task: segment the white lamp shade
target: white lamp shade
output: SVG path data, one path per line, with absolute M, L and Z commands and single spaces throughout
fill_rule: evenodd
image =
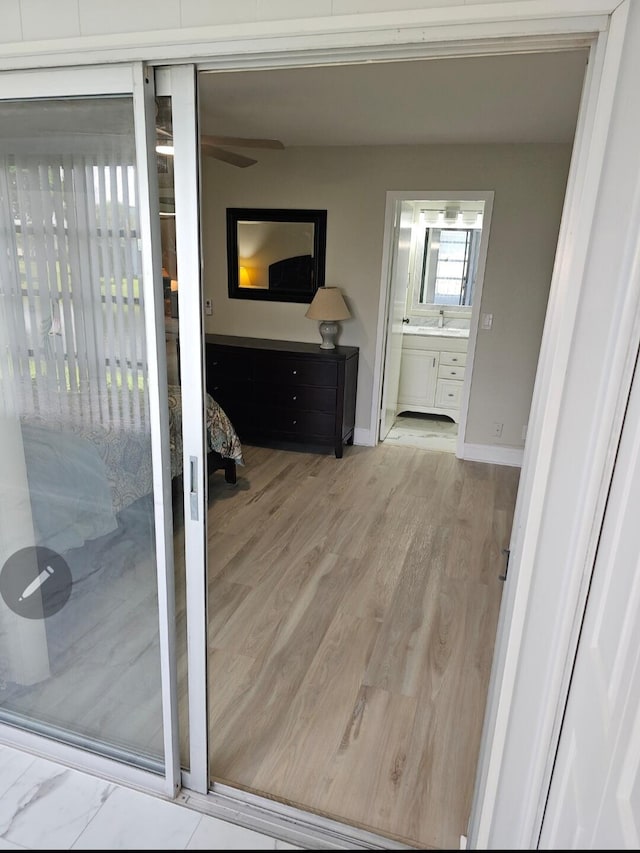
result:
M 307 318 L 321 321 L 325 320 L 332 321 L 337 321 L 347 319 L 351 316 L 340 290 L 338 287 L 319 287 L 316 292 L 312 301 L 305 315 Z
M 252 285 L 251 279 L 248 270 L 245 266 L 239 266 L 239 287 L 251 287 Z

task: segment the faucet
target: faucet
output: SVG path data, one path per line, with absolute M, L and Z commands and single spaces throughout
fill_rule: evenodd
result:
M 438 324 L 438 328 L 442 328 L 444 324 L 444 313 L 443 309 L 440 309 L 439 311 Z

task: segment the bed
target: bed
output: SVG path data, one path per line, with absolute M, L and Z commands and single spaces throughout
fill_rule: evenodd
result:
M 307 291 L 313 289 L 313 280 L 314 260 L 311 255 L 302 255 L 284 259 L 270 264 L 268 268 L 268 284 L 270 290 L 289 290 L 293 289 Z
M 20 417 L 36 543 L 61 553 L 117 529 L 119 513 L 142 497 L 151 493 L 153 485 L 149 430 L 110 427 L 100 423 L 88 423 L 67 417 L 38 414 Z M 241 445 L 231 421 L 211 395 L 206 395 L 206 428 L 208 473 L 222 469 L 227 483 L 236 483 L 236 466 L 244 464 Z M 182 474 L 182 411 L 180 386 L 171 385 L 168 393 L 171 477 L 177 480 Z

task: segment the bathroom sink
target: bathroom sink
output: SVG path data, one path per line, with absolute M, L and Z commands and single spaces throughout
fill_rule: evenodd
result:
M 413 326 L 409 325 L 404 328 L 404 334 L 409 334 L 424 335 L 444 337 L 469 337 L 469 329 L 465 329 L 448 327 L 420 326 Z

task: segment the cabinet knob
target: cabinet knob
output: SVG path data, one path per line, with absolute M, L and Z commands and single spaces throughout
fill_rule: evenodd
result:
M 294 419 L 292 423 L 294 424 L 292 425 L 296 425 L 297 424 L 297 420 Z
M 455 395 L 452 393 L 448 393 L 449 398 L 450 397 L 452 397 Z
M 455 357 L 453 357 L 452 359 L 452 363 L 453 361 L 454 363 L 458 361 L 459 360 Z
M 295 395 L 292 397 L 293 401 L 296 401 L 297 399 L 297 395 Z
M 296 375 L 297 374 L 297 370 L 294 369 L 292 372 L 293 375 Z

